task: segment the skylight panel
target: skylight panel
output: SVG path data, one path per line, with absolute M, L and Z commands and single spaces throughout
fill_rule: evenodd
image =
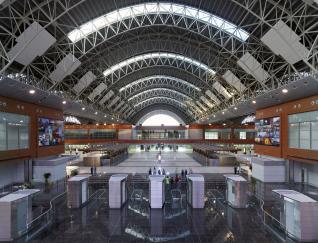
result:
M 223 19 L 208 12 L 192 7 L 184 5 L 171 3 L 144 3 L 142 4 L 135 5 L 128 7 L 122 8 L 111 12 L 104 15 L 96 18 L 84 24 L 78 28 L 68 33 L 68 38 L 74 43 L 101 29 L 106 27 L 117 22 L 137 16 L 140 16 L 148 14 L 168 14 L 184 16 L 218 28 L 232 35 L 238 39 L 242 41 L 246 41 L 249 36 L 248 32 L 229 22 Z
M 169 100 L 173 102 L 180 104 L 178 105 L 185 107 L 183 106 L 187 106 L 185 104 L 177 100 L 171 98 L 160 96 L 156 97 L 154 97 L 146 99 L 134 105 L 134 107 L 137 107 L 143 104 L 144 103 L 154 100 L 161 99 Z
M 138 84 L 147 80 L 157 79 L 164 78 L 162 79 L 167 79 L 176 80 L 174 81 L 182 83 L 192 88 L 198 90 L 196 91 L 201 91 L 201 89 L 197 87 L 192 84 L 180 79 L 174 77 L 163 75 L 155 75 L 151 76 L 136 80 L 121 88 L 120 88 L 119 92 L 122 92 L 128 88 Z
M 161 53 L 157 52 L 159 53 L 153 53 L 141 55 L 133 57 L 132 57 L 113 66 L 107 69 L 103 72 L 104 76 L 107 76 L 116 71 L 135 62 L 152 58 L 170 58 L 175 59 L 182 60 L 198 67 L 199 68 L 201 68 L 207 72 L 211 73 L 213 76 L 215 73 L 215 71 L 204 64 L 198 61 L 181 55 L 170 53 Z

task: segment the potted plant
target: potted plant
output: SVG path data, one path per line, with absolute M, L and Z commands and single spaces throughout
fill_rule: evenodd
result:
M 50 178 L 51 174 L 52 173 L 46 172 L 48 173 L 44 173 L 44 175 L 43 175 L 45 180 L 45 184 L 48 184 L 48 179 Z

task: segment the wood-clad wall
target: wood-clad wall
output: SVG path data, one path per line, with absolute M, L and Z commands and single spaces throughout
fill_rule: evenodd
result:
M 293 101 L 279 105 L 262 109 L 256 111 L 256 119 L 260 119 L 274 117 L 280 117 L 281 121 L 281 127 L 280 131 L 281 135 L 279 147 L 259 145 L 255 145 L 255 152 L 261 154 L 289 159 L 300 160 L 304 162 L 309 162 L 318 163 L 318 151 L 309 150 L 301 149 L 289 148 L 288 143 L 288 115 L 318 110 L 318 95 L 298 100 Z
M 55 119 L 59 120 L 63 120 L 63 113 L 62 111 L 49 108 L 39 105 L 32 104 L 0 96 L 0 112 L 14 113 L 16 114 L 27 115 L 30 117 L 29 130 L 29 149 L 16 150 L 4 151 L 0 151 L 0 160 L 6 160 L 22 158 L 32 158 L 53 155 L 59 154 L 64 152 L 64 145 L 51 146 L 43 147 L 38 147 L 38 117 L 43 117 Z

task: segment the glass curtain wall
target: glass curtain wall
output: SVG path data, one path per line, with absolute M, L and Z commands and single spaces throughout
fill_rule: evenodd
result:
M 0 112 L 0 151 L 12 150 L 25 149 L 29 149 L 29 126 L 30 120 L 29 116 L 22 115 L 10 113 Z
M 294 114 L 288 116 L 289 130 L 289 148 L 297 148 L 311 150 L 318 150 L 318 111 L 309 112 Z

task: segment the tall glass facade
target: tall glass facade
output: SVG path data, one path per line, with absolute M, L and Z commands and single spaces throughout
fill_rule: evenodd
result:
M 294 114 L 288 116 L 289 130 L 289 148 L 296 148 L 312 150 L 318 150 L 318 111 L 309 112 Z
M 30 120 L 29 116 L 22 115 L 10 113 L 0 112 L 0 151 L 12 150 L 23 149 L 29 149 L 29 124 Z

